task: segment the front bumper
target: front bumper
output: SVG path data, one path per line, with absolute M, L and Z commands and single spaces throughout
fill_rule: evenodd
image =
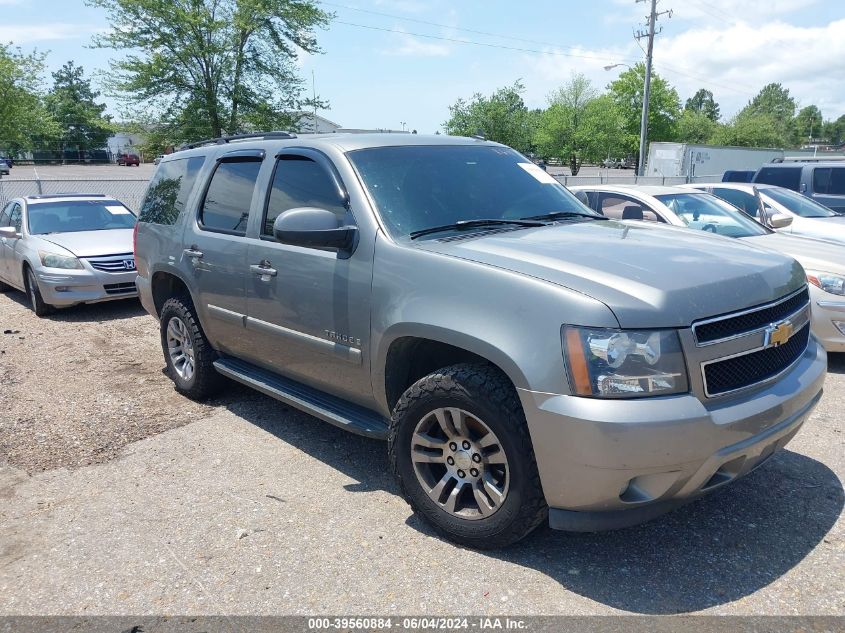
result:
M 84 303 L 92 303 L 137 297 L 138 293 L 135 285 L 136 271 L 128 271 L 119 273 L 98 271 L 87 266 L 83 269 L 68 270 L 38 267 L 35 271 L 42 296 L 46 303 L 58 307 L 66 307 Z
M 623 527 L 647 520 L 747 474 L 784 445 L 795 435 L 821 396 L 826 368 L 826 353 L 812 336 L 806 351 L 789 371 L 773 382 L 741 394 L 703 402 L 692 394 L 634 400 L 601 400 L 519 390 L 532 439 L 546 501 L 550 507 L 550 523 L 553 528 L 577 531 L 593 531 Z
M 814 333 L 828 352 L 845 352 L 845 335 L 835 326 L 834 321 L 845 324 L 845 297 L 830 294 L 810 285 L 811 293 L 812 328 Z

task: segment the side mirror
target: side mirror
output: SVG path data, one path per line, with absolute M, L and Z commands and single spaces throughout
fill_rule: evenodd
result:
M 309 207 L 302 207 L 288 210 L 280 214 L 274 222 L 273 231 L 275 238 L 282 243 L 305 247 L 318 248 L 332 248 L 344 251 L 351 251 L 354 245 L 357 232 L 357 228 L 353 226 L 341 226 L 336 214 L 324 209 Z
M 768 215 L 769 221 L 772 228 L 777 229 L 788 227 L 792 224 L 793 216 L 782 213 L 774 212 Z
M 19 235 L 17 231 L 16 227 L 10 226 L 0 227 L 0 237 L 5 238 L 15 238 Z

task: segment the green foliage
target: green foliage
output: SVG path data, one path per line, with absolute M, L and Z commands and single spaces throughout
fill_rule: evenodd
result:
M 712 92 L 702 88 L 697 91 L 691 98 L 687 99 L 684 110 L 705 115 L 711 122 L 718 122 L 720 115 L 720 108 L 718 103 L 716 103 Z
M 524 87 L 521 81 L 516 81 L 512 86 L 501 88 L 488 98 L 477 92 L 468 102 L 461 98 L 449 108 L 450 118 L 442 126 L 449 135 L 471 136 L 481 133 L 488 139 L 508 145 L 522 152 L 529 152 L 532 147 L 533 126 L 537 121 L 537 116 L 530 114 L 521 97 Z
M 44 54 L 36 52 L 25 54 L 20 48 L 0 44 L 0 150 L 15 153 L 22 150 L 29 150 L 53 143 L 60 135 L 59 125 L 45 108 L 40 95 L 41 81 L 40 77 L 44 69 Z
M 188 121 L 190 125 L 177 134 L 192 139 L 245 131 L 255 125 L 265 128 L 275 128 L 290 120 L 291 112 L 311 105 L 310 101 L 302 98 L 303 81 L 297 74 L 295 61 L 300 51 L 311 53 L 320 52 L 313 30 L 327 26 L 331 15 L 321 10 L 313 0 L 86 0 L 90 5 L 106 10 L 112 29 L 95 39 L 95 46 L 125 51 L 125 56 L 111 62 L 110 89 L 138 108 L 153 109 L 169 129 Z
M 825 122 L 823 132 L 824 137 L 829 140 L 829 142 L 836 144 L 842 143 L 845 139 L 845 115 L 841 115 L 838 119 Z
M 632 143 L 638 143 L 638 137 L 633 138 L 625 131 L 626 120 L 623 112 L 610 95 L 602 95 L 590 101 L 585 107 L 581 125 L 578 132 L 578 143 L 584 162 L 598 163 L 607 158 L 618 158 L 623 156 Z
M 583 136 L 581 132 L 587 107 L 596 98 L 596 93 L 589 79 L 581 74 L 573 74 L 569 82 L 549 95 L 550 106 L 540 115 L 534 138 L 536 151 L 545 158 L 553 157 L 569 163 L 572 174 L 576 175 L 584 158 L 582 148 Z
M 809 139 L 821 137 L 823 133 L 823 117 L 819 108 L 814 105 L 810 105 L 803 108 L 799 111 L 792 123 L 793 137 L 794 142 L 799 145 L 807 142 Z
M 710 140 L 710 144 L 755 147 L 780 148 L 789 146 L 788 130 L 783 127 L 774 115 L 763 113 L 753 114 L 743 111 L 732 119 L 726 124 L 719 127 L 714 133 Z
M 45 100 L 46 108 L 58 123 L 61 128 L 61 143 L 65 149 L 72 148 L 80 152 L 104 147 L 113 130 L 110 117 L 103 114 L 107 105 L 94 102 L 100 94 L 92 89 L 90 81 L 84 78 L 83 68 L 76 66 L 73 61 L 69 61 L 58 71 L 52 74 L 55 84 Z
M 633 153 L 638 150 L 645 72 L 645 65 L 641 63 L 619 75 L 619 77 L 608 85 L 609 93 L 625 117 L 625 127 L 627 144 L 626 150 Z M 675 125 L 680 114 L 680 101 L 677 91 L 664 79 L 652 71 L 649 104 L 648 129 L 648 142 L 675 140 Z
M 676 124 L 676 133 L 678 141 L 689 143 L 706 143 L 716 132 L 719 127 L 719 125 L 711 119 L 709 115 L 704 112 L 692 109 L 686 108 L 682 113 Z

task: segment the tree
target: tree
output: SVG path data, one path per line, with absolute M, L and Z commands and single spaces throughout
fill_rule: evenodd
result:
M 841 115 L 838 119 L 825 122 L 823 134 L 825 138 L 827 138 L 830 143 L 839 144 L 845 141 L 845 115 Z
M 752 114 L 745 112 L 741 112 L 726 124 L 718 127 L 711 138 L 710 143 L 720 145 L 777 148 L 784 147 L 789 145 L 788 131 L 784 129 L 773 114 Z
M 488 98 L 477 92 L 469 101 L 461 99 L 449 107 L 450 117 L 443 125 L 445 132 L 452 135 L 472 136 L 481 133 L 488 139 L 508 145 L 522 152 L 529 152 L 532 147 L 533 124 L 538 118 L 529 112 L 522 99 L 525 86 L 518 80 L 511 86 L 501 88 Z
M 24 54 L 20 48 L 0 44 L 0 149 L 13 153 L 23 150 L 32 150 L 52 143 L 60 134 L 59 126 L 43 105 L 40 92 L 45 54 L 36 52 Z
M 628 136 L 625 129 L 626 119 L 622 111 L 610 95 L 605 94 L 589 101 L 585 107 L 581 125 L 579 126 L 577 142 L 585 162 L 598 163 L 606 158 L 620 156 L 631 143 L 636 143 L 638 139 Z
M 582 74 L 573 74 L 569 82 L 549 95 L 550 107 L 541 114 L 535 134 L 535 143 L 537 151 L 544 157 L 553 157 L 569 162 L 572 175 L 577 175 L 584 158 L 579 131 L 588 105 L 597 96 L 589 79 Z
M 195 125 L 188 136 L 193 139 L 242 131 L 253 126 L 272 127 L 289 121 L 292 113 L 314 103 L 302 97 L 303 81 L 297 74 L 295 62 L 300 51 L 311 53 L 320 52 L 313 30 L 326 26 L 332 17 L 311 0 L 85 0 L 89 5 L 106 9 L 112 29 L 94 39 L 95 46 L 127 51 L 125 56 L 111 63 L 110 87 L 113 92 L 144 108 L 153 108 L 172 124 L 185 112 Z
M 68 61 L 59 71 L 52 73 L 55 84 L 45 100 L 46 107 L 61 127 L 61 141 L 65 150 L 72 148 L 78 152 L 103 148 L 112 132 L 111 117 L 103 115 L 107 105 L 94 102 L 100 94 L 92 89 L 90 80 L 85 79 L 83 68 L 75 65 L 73 61 Z
M 645 65 L 640 63 L 632 68 L 620 74 L 618 78 L 608 85 L 609 93 L 625 117 L 625 128 L 628 145 L 626 151 L 634 153 L 638 148 L 645 73 Z M 668 141 L 673 139 L 675 134 L 675 124 L 680 114 L 680 101 L 677 91 L 665 80 L 653 71 L 651 79 L 648 125 L 648 141 Z
M 706 116 L 711 122 L 718 122 L 720 115 L 720 109 L 719 104 L 715 102 L 714 97 L 712 92 L 702 88 L 697 91 L 693 96 L 687 99 L 684 110 L 702 114 Z
M 795 114 L 796 104 L 794 98 L 790 97 L 789 90 L 785 88 L 779 83 L 770 83 L 763 88 L 743 109 L 739 114 L 750 115 L 770 115 L 781 125 L 786 128 L 792 120 Z
M 792 123 L 792 128 L 794 136 L 793 141 L 799 145 L 813 138 L 817 138 L 823 136 L 823 117 L 819 108 L 814 105 L 803 107 L 797 114 Z
M 709 115 L 701 111 L 685 108 L 676 124 L 676 141 L 687 143 L 705 143 L 714 135 L 719 125 L 711 119 Z

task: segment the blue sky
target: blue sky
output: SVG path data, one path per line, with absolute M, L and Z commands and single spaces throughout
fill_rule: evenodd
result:
M 536 0 L 530 3 L 471 0 L 335 0 L 323 6 L 337 15 L 330 28 L 317 34 L 324 54 L 303 56 L 299 61 L 303 76 L 310 80 L 313 69 L 318 94 L 332 104 L 330 109 L 319 113 L 346 127 L 410 128 L 433 134 L 447 118 L 449 105 L 476 92 L 489 93 L 520 78 L 526 87 L 524 98 L 530 107 L 544 106 L 548 93 L 567 81 L 573 72 L 584 72 L 600 90 L 625 67 L 604 71 L 603 66 L 615 63 L 634 63 L 644 56 L 631 35 L 647 13 L 646 5 L 629 0 Z M 766 82 L 781 81 L 802 105 L 817 104 L 828 119 L 845 113 L 845 2 L 838 0 L 660 0 L 659 9 L 673 11 L 658 22 L 664 29 L 655 42 L 655 70 L 676 86 L 683 101 L 701 86 L 712 90 L 726 117 L 736 113 Z M 79 0 L 0 0 L 0 40 L 49 52 L 47 63 L 52 71 L 71 58 L 89 73 L 106 68 L 111 51 L 88 49 L 93 33 L 109 27 L 104 13 Z

